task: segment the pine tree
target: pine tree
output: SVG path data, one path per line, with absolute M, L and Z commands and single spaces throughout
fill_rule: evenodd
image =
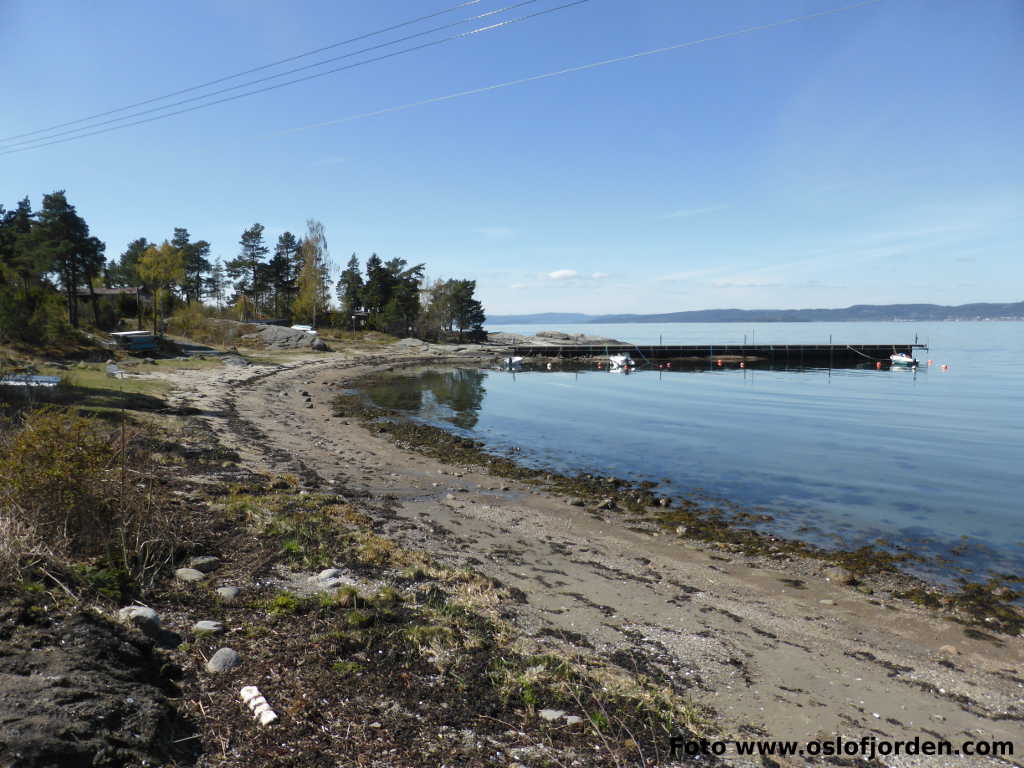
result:
M 378 255 L 374 252 L 366 262 L 366 279 L 361 295 L 363 307 L 372 315 L 381 312 L 389 297 L 389 275 Z
M 361 296 L 364 285 L 357 256 L 354 252 L 348 262 L 345 270 L 341 273 L 336 287 L 336 291 L 343 317 L 349 319 L 353 312 L 359 309 L 363 305 Z
M 77 291 L 81 281 L 86 280 L 91 294 L 92 290 L 91 278 L 101 273 L 104 261 L 102 241 L 90 237 L 88 224 L 77 214 L 74 206 L 69 203 L 63 190 L 44 195 L 42 206 L 29 240 L 35 263 L 42 265 L 43 271 L 56 273 L 67 302 L 68 319 L 73 327 L 78 327 Z
M 39 281 L 44 271 L 44 263 L 34 248 L 30 238 L 35 217 L 32 211 L 30 199 L 26 197 L 20 201 L 15 209 L 4 212 L 0 205 L 0 283 L 7 277 L 18 280 L 21 285 L 23 297 L 27 299 L 29 288 L 33 280 Z
M 124 252 L 119 255 L 117 263 L 111 265 L 107 272 L 107 279 L 113 285 L 127 287 L 141 286 L 141 281 L 137 272 L 137 264 L 142 255 L 150 245 L 149 241 L 144 236 L 129 243 Z
M 184 261 L 185 277 L 181 287 L 187 303 L 198 302 L 202 299 L 203 275 L 209 272 L 211 266 L 208 258 L 211 245 L 203 239 L 194 243 L 190 242 L 190 236 L 187 228 L 175 228 L 171 245 L 182 251 Z
M 221 260 L 217 259 L 214 263 L 210 272 L 210 276 L 206 279 L 205 286 L 206 295 L 214 299 L 218 312 L 222 309 L 227 281 L 223 264 Z
M 281 317 L 287 314 L 297 292 L 297 277 L 301 267 L 300 243 L 292 233 L 287 231 L 278 237 L 273 256 L 266 266 L 264 281 L 272 295 L 273 314 L 277 317 Z
M 236 289 L 239 294 L 250 296 L 254 315 L 259 311 L 259 287 L 258 273 L 259 267 L 268 251 L 263 239 L 264 226 L 256 222 L 253 226 L 244 231 L 239 242 L 241 249 L 238 256 L 226 264 L 226 270 L 229 277 L 236 281 Z
M 481 331 L 486 318 L 481 302 L 474 298 L 476 280 L 454 280 L 452 284 L 451 297 L 453 321 L 458 330 L 460 342 L 464 330 Z

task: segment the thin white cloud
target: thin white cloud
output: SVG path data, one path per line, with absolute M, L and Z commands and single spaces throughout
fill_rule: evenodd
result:
M 578 273 L 576 270 L 568 269 L 559 269 L 546 274 L 546 277 L 552 280 L 563 280 L 572 279 L 578 277 Z
M 526 283 L 516 283 L 509 286 L 511 290 L 523 290 L 529 287 Z
M 680 282 L 685 281 L 723 271 L 723 268 L 708 268 L 695 270 L 675 272 L 659 276 L 657 281 Z
M 609 273 L 600 272 L 596 272 L 591 275 L 592 279 L 597 280 L 605 279 L 609 277 Z
M 775 288 L 784 286 L 783 282 L 761 281 L 746 279 L 736 279 L 734 280 L 724 279 L 712 281 L 711 285 L 715 288 L 722 289 L 749 289 Z

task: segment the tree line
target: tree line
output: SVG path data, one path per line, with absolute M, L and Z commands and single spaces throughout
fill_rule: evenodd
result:
M 269 246 L 263 224 L 256 223 L 241 232 L 236 256 L 228 260 L 212 258 L 210 242 L 194 238 L 187 228 L 175 227 L 171 237 L 158 242 L 142 237 L 132 240 L 117 258 L 107 259 L 105 244 L 90 233 L 89 227 L 62 190 L 43 196 L 41 208 L 35 212 L 27 196 L 9 211 L 0 204 L 0 336 L 33 341 L 52 339 L 81 324 L 80 311 L 83 299 L 89 304 L 91 325 L 110 330 L 127 316 L 132 295 L 143 295 L 155 330 L 177 308 L 189 304 L 246 321 L 270 320 L 347 328 L 367 327 L 394 334 L 435 338 L 450 333 L 481 329 L 485 316 L 472 280 L 427 280 L 424 263 L 410 266 L 404 258 L 384 261 L 375 253 L 366 260 L 365 273 L 354 253 L 334 286 L 340 310 L 334 307 L 331 294 L 331 264 L 324 225 L 310 218 L 302 237 L 286 230 Z M 99 301 L 97 292 L 118 295 L 118 301 Z

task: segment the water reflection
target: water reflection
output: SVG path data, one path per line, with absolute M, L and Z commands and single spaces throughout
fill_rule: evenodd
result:
M 477 425 L 480 411 L 486 392 L 484 381 L 487 375 L 485 371 L 474 369 L 426 370 L 413 375 L 396 377 L 386 383 L 369 387 L 366 392 L 374 402 L 383 407 L 408 413 L 430 421 L 445 421 L 463 429 L 472 429 Z
M 768 365 L 641 368 L 626 378 L 589 365 L 527 361 L 521 369 L 423 369 L 398 373 L 363 391 L 379 405 L 446 428 L 467 432 L 490 450 L 531 466 L 567 473 L 615 474 L 637 481 L 653 481 L 661 494 L 731 501 L 772 515 L 764 530 L 827 545 L 859 546 L 881 537 L 926 554 L 940 571 L 955 572 L 940 555 L 979 571 L 1024 571 L 1024 521 L 1016 511 L 1022 410 L 988 406 L 1002 402 L 994 393 L 963 392 L 961 381 L 927 369 L 901 370 L 871 365 L 835 369 Z

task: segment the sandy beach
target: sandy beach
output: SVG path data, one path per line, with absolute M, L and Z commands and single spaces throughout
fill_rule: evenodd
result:
M 386 532 L 406 547 L 428 551 L 444 562 L 469 566 L 522 591 L 526 602 L 508 607 L 513 620 L 522 630 L 551 644 L 604 655 L 622 665 L 685 686 L 696 701 L 714 708 L 726 733 L 736 738 L 807 739 L 876 737 L 880 739 L 1021 740 L 1024 727 L 1024 639 L 1002 636 L 997 643 L 966 636 L 963 626 L 878 589 L 871 596 L 827 579 L 819 562 L 801 558 L 780 562 L 734 554 L 674 536 L 628 526 L 618 513 L 569 505 L 567 498 L 538 491 L 535 486 L 485 474 L 477 467 L 451 466 L 403 448 L 353 420 L 335 417 L 330 404 L 342 385 L 372 371 L 425 360 L 481 362 L 479 349 L 444 358 L 416 349 L 310 354 L 282 363 L 160 373 L 175 383 L 171 404 L 197 409 L 197 417 L 252 469 L 299 476 L 304 483 L 372 497 L 392 512 Z M 1007 765 L 1021 761 L 963 757 L 955 765 Z M 935 758 L 888 758 L 884 764 L 935 766 Z

